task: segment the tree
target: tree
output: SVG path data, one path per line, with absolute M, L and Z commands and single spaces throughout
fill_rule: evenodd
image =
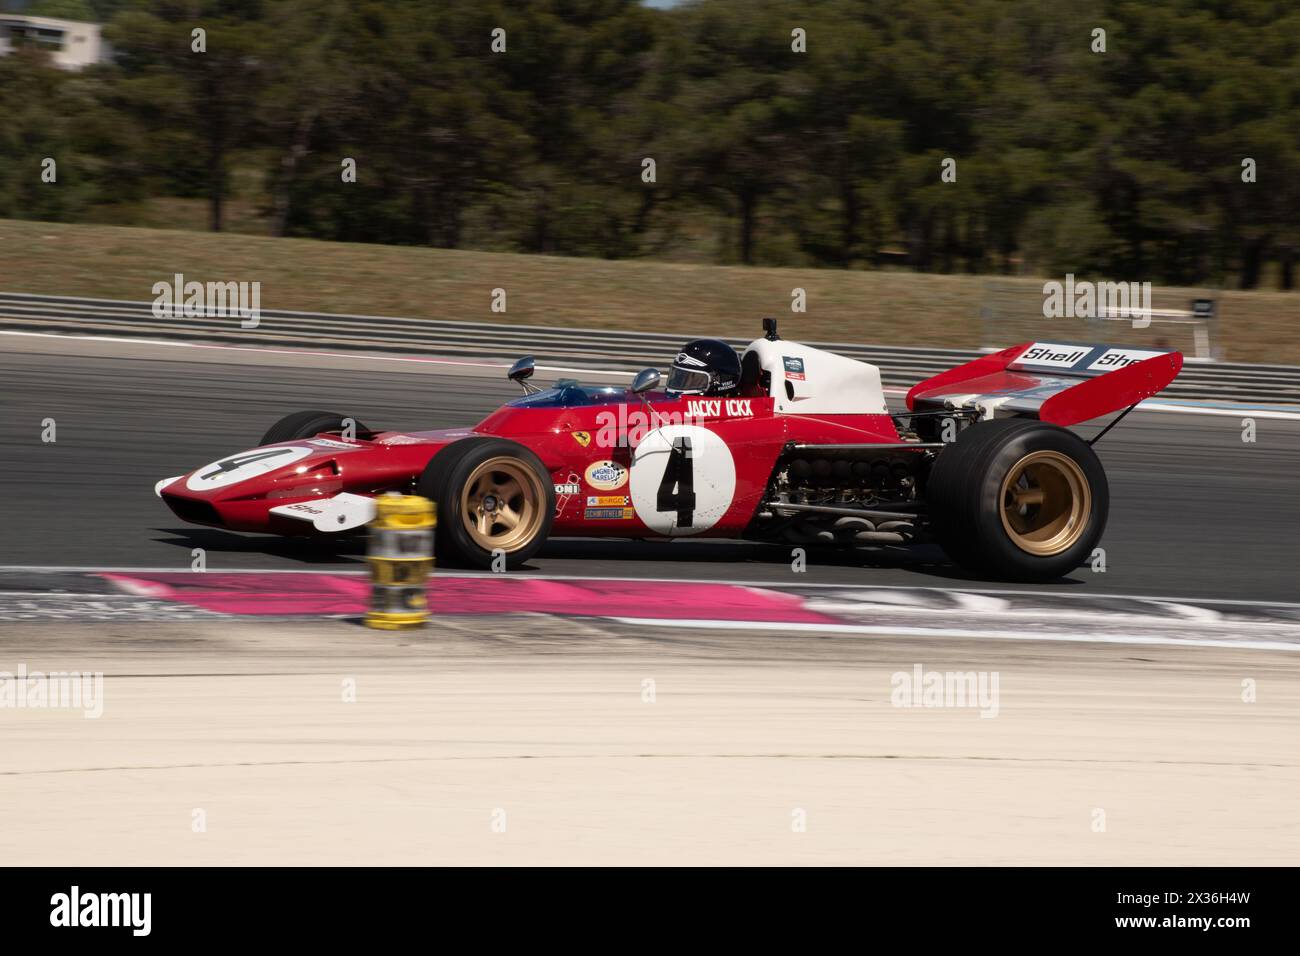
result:
M 96 22 L 98 18 L 90 3 L 85 0 L 36 0 L 27 10 L 28 15 L 64 19 L 85 22 Z
M 219 232 L 223 227 L 232 152 L 255 143 L 257 106 L 277 40 L 263 20 L 264 4 L 256 0 L 209 0 L 191 5 L 153 4 L 154 12 L 132 9 L 120 14 L 106 30 L 120 73 L 112 94 L 117 105 L 140 123 L 152 140 L 155 169 L 183 189 L 198 188 L 208 196 L 210 229 Z M 193 32 L 202 29 L 202 50 Z

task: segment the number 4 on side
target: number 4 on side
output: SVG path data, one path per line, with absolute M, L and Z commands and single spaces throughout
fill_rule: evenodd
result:
M 677 527 L 691 527 L 696 501 L 693 485 L 693 468 L 691 438 L 684 436 L 676 438 L 657 492 L 657 510 L 661 512 L 677 511 Z

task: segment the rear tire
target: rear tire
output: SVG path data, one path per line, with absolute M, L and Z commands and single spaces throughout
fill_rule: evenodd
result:
M 1108 485 L 1102 465 L 1088 444 L 1064 428 L 1035 420 L 1003 419 L 976 423 L 960 433 L 958 439 L 940 452 L 927 480 L 926 497 L 932 528 L 941 546 L 957 564 L 982 575 L 1018 581 L 1050 581 L 1065 575 L 1088 559 L 1105 529 L 1109 503 Z
M 478 437 L 461 439 L 434 455 L 417 482 L 417 493 L 434 501 L 437 506 L 436 554 L 440 564 L 490 569 L 496 548 L 504 552 L 508 569 L 516 569 L 536 554 L 548 537 L 555 514 L 555 494 L 549 472 L 534 452 L 516 442 L 503 439 Z
M 315 410 L 308 410 L 290 414 L 275 423 L 264 435 L 260 444 L 264 446 L 288 441 L 301 440 L 314 437 L 321 432 L 340 431 L 344 429 L 346 420 L 344 416 L 331 412 Z M 360 432 L 369 431 L 361 423 L 351 418 L 355 431 Z

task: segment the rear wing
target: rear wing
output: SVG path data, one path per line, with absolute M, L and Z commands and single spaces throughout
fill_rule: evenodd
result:
M 976 410 L 982 418 L 1017 416 L 1032 417 L 1064 427 L 1125 409 L 1160 392 L 1173 381 L 1184 363 L 1179 351 L 1084 344 L 1038 342 L 1021 344 L 944 371 L 914 386 L 907 394 L 907 405 L 910 411 Z

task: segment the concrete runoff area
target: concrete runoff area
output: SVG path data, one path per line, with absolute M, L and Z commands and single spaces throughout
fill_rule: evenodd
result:
M 101 716 L 93 720 L 74 709 L 0 709 L 0 853 L 10 865 L 453 864 L 1291 864 L 1300 852 L 1294 798 L 1300 778 L 1295 729 L 1300 713 L 1300 654 L 1255 650 L 901 639 L 834 634 L 689 630 L 519 615 L 438 620 L 417 632 L 376 633 L 351 622 L 5 623 L 0 670 L 105 672 Z M 997 674 L 997 706 L 895 707 L 896 686 L 919 665 L 924 672 Z

